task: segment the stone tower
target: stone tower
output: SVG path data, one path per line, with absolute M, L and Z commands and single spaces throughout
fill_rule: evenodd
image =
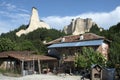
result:
M 37 9 L 33 7 L 32 9 L 32 13 L 29 24 L 28 28 L 25 30 L 23 30 L 23 29 L 17 32 L 16 34 L 17 36 L 21 36 L 22 34 L 26 34 L 35 30 L 39 28 L 43 28 L 50 29 L 50 26 L 44 22 L 42 21 L 40 21 Z

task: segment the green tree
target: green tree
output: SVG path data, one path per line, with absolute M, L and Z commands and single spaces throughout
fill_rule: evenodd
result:
M 35 40 L 31 42 L 34 44 L 32 45 L 34 45 L 36 50 L 38 53 L 39 54 L 47 54 L 47 48 L 43 43 L 41 40 Z
M 93 50 L 93 48 L 91 48 L 83 47 L 82 52 L 83 53 L 78 53 L 78 55 L 75 60 L 75 64 L 78 66 L 76 67 L 89 69 L 93 64 L 97 64 L 100 65 L 105 66 L 105 61 L 106 61 L 104 57 L 103 57 L 101 53 L 98 52 Z
M 51 29 L 41 28 L 40 29 L 34 30 L 34 31 L 27 34 L 26 37 L 27 39 L 31 40 L 38 39 L 42 41 L 47 40 L 45 41 L 53 40 L 60 37 L 65 35 L 66 34 L 55 29 Z
M 90 30 L 91 33 L 99 34 L 100 33 L 100 29 L 97 24 L 96 24 L 92 26 Z
M 109 54 L 108 67 L 110 67 L 115 68 L 118 63 L 120 65 L 120 44 L 119 46 L 120 42 L 114 41 L 116 42 L 112 42 L 111 45 Z M 119 37 L 118 37 L 117 38 L 119 41 L 120 39 Z M 120 66 L 119 66 L 119 67 L 120 67 Z
M 20 43 L 16 43 L 15 47 L 14 48 L 15 50 L 19 50 L 22 51 L 26 50 L 30 51 L 35 50 L 35 48 L 32 42 L 27 40 L 25 40 Z
M 14 43 L 8 38 L 0 38 L 0 52 L 7 51 L 14 50 Z

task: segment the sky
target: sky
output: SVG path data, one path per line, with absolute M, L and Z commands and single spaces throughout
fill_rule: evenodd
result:
M 39 15 L 39 18 L 49 24 L 51 28 L 56 28 L 54 29 L 62 30 L 64 27 L 65 26 L 70 24 L 71 20 L 71 19 L 75 19 L 79 17 L 84 19 L 86 18 L 90 18 L 101 27 L 105 29 L 109 29 L 110 26 L 115 25 L 119 22 L 120 22 L 120 0 L 0 0 L 0 34 L 3 33 L 5 33 L 18 28 L 19 26 L 23 24 L 28 25 L 29 23 L 30 18 L 31 14 L 32 7 L 36 7 L 38 11 Z

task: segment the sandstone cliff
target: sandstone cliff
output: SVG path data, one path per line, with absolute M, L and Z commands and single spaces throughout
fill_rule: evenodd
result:
M 92 23 L 92 19 L 88 18 L 84 19 L 78 18 L 74 20 L 73 18 L 71 22 L 68 26 L 65 26 L 63 30 L 66 34 L 70 34 L 77 35 L 82 34 L 86 32 L 89 32 L 90 28 L 94 25 L 96 24 L 93 22 Z
M 27 29 L 25 30 L 23 30 L 23 29 L 17 32 L 16 34 L 17 36 L 21 36 L 22 34 L 26 34 L 35 30 L 39 28 L 45 28 L 50 29 L 50 26 L 44 22 L 39 20 L 39 17 L 38 12 L 36 8 L 33 8 L 32 11 L 32 15 L 31 16 L 29 25 Z

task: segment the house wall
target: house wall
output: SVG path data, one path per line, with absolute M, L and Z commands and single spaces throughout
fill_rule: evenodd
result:
M 74 70 L 75 68 L 74 67 L 70 68 L 70 67 L 69 68 L 64 64 L 63 63 L 63 59 L 67 58 L 69 56 L 73 56 L 77 55 L 77 54 L 82 52 L 82 47 L 72 47 L 70 48 L 58 48 L 50 49 L 48 52 L 48 54 L 53 55 L 57 55 L 55 56 L 59 57 L 59 68 L 64 71 L 65 71 L 66 67 L 67 69 L 71 69 Z M 102 53 L 103 56 L 107 59 L 108 59 L 108 51 L 109 47 L 108 44 L 104 43 L 99 46 L 91 46 L 93 49 L 99 51 L 101 53 Z M 73 66 L 72 65 L 71 63 L 66 63 L 70 65 L 69 66 Z
M 12 61 L 2 61 L 0 64 L 0 69 L 7 70 L 8 69 L 12 69 L 14 66 L 14 62 Z
M 63 56 L 63 55 L 68 56 L 74 56 L 77 52 L 79 48 L 65 48 L 61 50 L 59 51 L 61 51 L 60 55 Z
M 109 45 L 105 43 L 101 43 L 103 44 L 101 45 L 97 48 L 97 52 L 98 50 L 107 60 L 108 58 L 109 46 Z
M 7 66 L 7 61 L 3 61 L 1 62 L 0 63 L 0 69 L 4 69 L 5 70 Z
M 53 49 L 49 49 L 48 51 L 48 55 L 49 55 L 59 58 L 60 55 L 58 54 L 60 53 L 59 50 L 58 50 L 54 48 Z
M 58 57 L 60 59 L 64 56 L 74 56 L 79 52 L 80 54 L 81 50 L 82 52 L 81 47 L 77 47 L 71 48 L 73 47 L 69 48 L 60 48 L 50 49 L 48 50 L 48 54 L 54 56 Z
M 64 56 L 72 56 L 77 55 L 75 54 L 79 52 L 80 54 L 82 50 L 80 49 L 83 47 L 77 47 L 71 48 L 73 47 L 69 48 L 61 48 L 49 49 L 48 52 L 49 55 L 58 56 L 56 57 L 62 58 Z M 97 51 L 101 53 L 107 60 L 108 58 L 109 45 L 107 43 L 103 43 L 99 46 L 93 46 L 92 48 Z

